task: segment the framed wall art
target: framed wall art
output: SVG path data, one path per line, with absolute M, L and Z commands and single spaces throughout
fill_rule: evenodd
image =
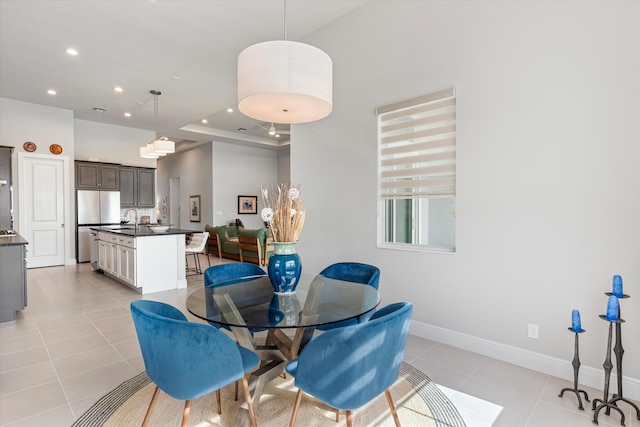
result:
M 257 214 L 257 196 L 246 196 L 238 195 L 238 214 Z
M 201 199 L 200 195 L 193 195 L 189 197 L 190 218 L 190 222 L 201 222 Z

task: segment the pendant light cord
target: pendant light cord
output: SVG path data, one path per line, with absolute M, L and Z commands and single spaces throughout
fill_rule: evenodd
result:
M 283 12 L 284 33 L 284 40 L 287 41 L 287 18 L 286 9 L 287 7 L 286 0 L 284 0 L 283 3 L 284 3 Z
M 155 128 L 154 126 L 155 132 L 155 140 L 159 139 L 158 138 L 157 126 L 158 118 L 158 96 L 162 93 L 156 90 L 151 90 L 150 92 L 154 97 L 154 120 Z

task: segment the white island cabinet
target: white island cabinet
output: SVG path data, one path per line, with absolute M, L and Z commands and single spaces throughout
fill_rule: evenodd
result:
M 143 294 L 176 289 L 186 288 L 185 257 L 185 236 L 190 231 L 175 230 L 165 233 L 154 233 L 138 229 L 112 230 L 102 228 L 99 232 L 98 253 L 98 269 L 110 276 L 136 289 Z

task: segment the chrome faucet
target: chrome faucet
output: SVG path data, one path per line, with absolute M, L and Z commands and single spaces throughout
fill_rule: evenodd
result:
M 136 208 L 127 208 L 129 209 L 125 210 L 124 214 L 125 218 L 132 210 L 134 213 L 134 229 L 137 229 L 138 221 L 138 212 Z

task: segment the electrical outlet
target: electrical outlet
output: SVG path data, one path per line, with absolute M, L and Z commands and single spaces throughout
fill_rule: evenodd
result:
M 538 339 L 538 325 L 536 324 L 529 323 L 528 326 L 528 338 L 533 339 Z

